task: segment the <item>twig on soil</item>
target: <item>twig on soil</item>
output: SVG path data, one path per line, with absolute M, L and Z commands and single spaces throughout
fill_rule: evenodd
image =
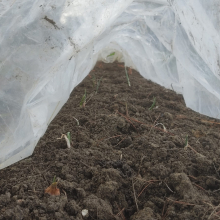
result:
M 147 181 L 143 179 L 136 177 L 134 177 L 135 179 L 143 182 L 147 184 L 138 195 L 137 198 L 141 197 L 140 196 L 147 187 L 151 184 L 155 182 L 162 182 L 159 180 L 151 180 Z
M 118 205 L 117 203 L 117 205 L 119 212 L 119 213 L 114 216 L 116 219 L 116 216 L 122 216 L 120 217 L 124 220 L 126 220 L 125 216 L 124 216 L 123 212 L 125 209 L 124 207 L 121 211 Z
M 138 198 L 139 198 L 146 188 L 150 185 L 151 185 L 151 181 L 149 184 L 144 187 L 142 191 L 141 191 L 137 197 Z
M 215 207 L 211 204 L 204 201 L 203 200 L 204 203 L 212 207 L 210 208 L 208 208 L 206 212 L 204 214 L 202 219 L 204 219 L 205 216 L 208 211 L 212 209 L 212 210 L 215 209 L 214 211 L 216 211 L 219 207 L 220 209 L 219 205 L 220 207 L 220 203 L 217 207 Z M 212 214 L 211 212 L 211 215 L 218 217 L 218 219 L 220 219 L 220 215 L 219 217 L 220 211 L 216 212 L 218 213 L 214 213 Z M 208 219 L 211 219 L 210 215 Z
M 169 190 L 170 191 L 173 193 L 174 193 L 166 183 L 166 182 L 163 181 L 163 182 L 167 187 Z
M 128 110 L 127 101 L 125 105 L 126 107 L 126 116 L 129 117 Z
M 213 211 L 208 218 L 208 220 L 211 219 L 212 216 L 215 215 L 215 217 L 217 213 L 214 212 L 216 212 L 219 207 L 220 209 L 220 203 L 219 205 L 215 207 Z M 219 217 L 220 219 L 220 216 L 218 216 Z
M 174 134 L 167 131 L 165 132 L 163 129 L 157 128 L 154 126 L 146 124 L 135 119 L 131 118 L 130 117 L 131 120 L 141 124 L 145 125 L 149 127 L 151 127 L 157 130 L 162 131 L 169 134 L 174 136 Z
M 62 189 L 63 192 L 66 197 L 67 195 L 67 193 Z
M 90 94 L 89 98 L 86 99 L 85 104 L 89 104 L 88 103 L 94 95 L 94 92 Z M 85 107 L 85 106 L 84 105 L 84 107 Z
M 199 153 L 193 148 L 189 145 L 187 147 L 191 149 L 193 151 L 199 156 L 201 157 L 205 157 L 205 156 Z
M 205 156 L 199 153 L 193 148 L 189 145 L 188 140 L 188 134 L 186 137 L 184 149 L 187 150 L 187 148 L 189 148 L 198 155 L 202 157 L 206 157 Z
M 140 174 L 140 170 L 142 165 L 143 160 L 147 157 L 145 156 L 144 155 L 141 159 L 140 164 L 138 171 L 138 176 Z
M 169 208 L 168 207 L 165 213 L 164 213 L 166 205 L 170 204 L 169 203 L 168 201 L 167 203 L 167 198 L 164 203 L 164 204 L 161 216 L 161 220 L 165 220 L 168 215 Z
M 159 180 L 152 180 L 146 181 L 144 180 L 145 183 L 148 183 L 144 188 L 139 194 L 137 198 L 139 198 L 139 197 L 147 187 L 151 184 L 155 182 L 162 182 Z M 139 179 L 139 180 L 141 179 L 137 178 L 135 179 Z
M 161 112 L 156 119 L 153 124 L 156 126 L 157 125 L 155 125 L 159 118 L 160 118 L 161 114 Z
M 200 121 L 202 122 L 214 124 L 220 125 L 220 123 L 212 121 L 202 120 Z
M 150 133 L 151 132 L 152 128 L 156 128 L 156 126 L 159 124 L 155 125 L 158 119 L 160 118 L 161 114 L 159 114 L 159 116 L 156 118 L 156 120 L 153 122 L 152 118 L 150 117 L 152 122 L 153 122 L 153 126 L 150 129 L 149 133 L 148 133 L 148 136 Z M 164 132 L 166 132 L 167 130 L 164 129 Z M 166 127 L 162 124 L 163 125 L 163 128 Z M 159 123 L 160 124 L 160 123 Z
M 197 178 L 193 176 L 189 175 L 187 176 L 190 177 L 196 180 L 197 180 Z
M 154 179 L 150 180 L 145 180 L 141 178 L 135 177 L 135 179 L 140 181 L 143 182 L 147 183 L 152 182 L 161 182 L 161 180 L 152 180 Z
M 215 215 L 219 215 L 220 213 L 220 212 L 219 210 L 216 214 L 215 212 Z M 219 217 L 220 219 L 220 216 L 218 216 Z
M 201 190 L 206 191 L 203 187 L 199 186 L 198 184 L 192 183 L 194 185 L 201 189 Z
M 127 139 L 127 136 L 125 136 L 118 144 L 113 147 L 115 147 L 119 145 L 119 144 L 125 140 L 126 137 Z
M 31 192 L 36 193 L 40 192 L 40 191 L 33 189 L 35 190 L 28 190 L 28 192 Z
M 124 135 L 115 135 L 117 136 L 113 136 L 108 138 L 103 138 L 97 141 L 99 142 L 95 145 L 98 146 L 99 146 L 100 142 L 105 141 L 103 140 L 107 140 L 118 137 L 122 136 Z
M 136 205 L 137 211 L 139 211 L 139 208 L 138 207 L 136 195 L 134 186 L 133 177 L 132 179 L 132 185 L 134 196 L 135 201 Z
M 204 218 L 206 214 L 210 209 L 209 207 L 205 212 L 202 217 L 202 220 L 204 220 Z
M 87 164 L 81 161 L 78 161 L 87 167 L 90 168 L 92 166 L 87 165 Z
M 118 111 L 115 112 L 119 114 L 126 119 L 129 123 L 131 123 L 132 126 L 137 130 L 137 129 L 131 121 L 132 120 L 128 120 L 131 119 L 127 117 Z
M 210 206 L 214 209 L 214 206 L 211 204 L 205 201 L 201 201 L 204 203 Z
M 213 179 L 219 183 L 220 183 L 220 180 L 215 178 L 211 176 L 207 176 L 205 177 Z

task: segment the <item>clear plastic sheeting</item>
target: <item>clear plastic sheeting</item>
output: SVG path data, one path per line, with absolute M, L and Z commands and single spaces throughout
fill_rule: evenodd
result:
M 73 88 L 80 83 L 94 66 L 97 61 L 112 62 L 116 59 L 137 70 L 146 78 L 182 94 L 188 107 L 203 114 L 220 119 L 220 4 L 219 0 L 116 0 L 112 1 L 106 0 L 31 0 L 0 0 L 0 169 L 5 167 L 32 154 L 33 150 L 40 138 L 45 132 L 49 124 L 67 100 Z M 114 52 L 114 56 L 107 56 Z

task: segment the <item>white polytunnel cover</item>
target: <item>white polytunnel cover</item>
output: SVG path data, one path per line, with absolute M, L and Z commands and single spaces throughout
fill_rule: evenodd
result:
M 45 132 L 49 124 L 67 100 L 71 92 L 85 77 L 94 66 L 97 61 L 112 62 L 116 60 L 124 62 L 126 66 L 134 68 L 146 78 L 182 94 L 188 107 L 203 114 L 216 118 L 220 118 L 220 0 L 80 0 L 0 0 L 0 169 L 31 155 L 39 139 Z M 108 55 L 114 52 L 113 57 Z

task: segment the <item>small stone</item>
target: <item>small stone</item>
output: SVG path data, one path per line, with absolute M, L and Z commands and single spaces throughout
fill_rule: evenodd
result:
M 83 209 L 82 211 L 82 215 L 84 218 L 89 216 L 89 213 L 87 209 Z

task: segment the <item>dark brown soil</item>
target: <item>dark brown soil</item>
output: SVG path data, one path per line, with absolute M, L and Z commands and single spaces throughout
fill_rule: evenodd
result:
M 32 156 L 0 171 L 0 220 L 13 219 L 35 219 L 40 220 L 55 219 L 120 220 L 161 220 L 220 219 L 220 172 L 220 149 L 219 144 L 220 138 L 218 121 L 196 113 L 185 107 L 182 96 L 144 79 L 135 71 L 130 75 L 131 87 L 128 86 L 124 69 L 122 64 L 103 64 L 99 63 L 85 80 L 73 91 L 69 100 L 49 126 L 47 132 L 39 142 Z M 61 196 L 51 196 L 43 192 L 52 183 L 54 175 L 58 181 L 58 187 L 61 192 Z M 72 146 L 69 150 L 66 145 L 65 139 L 57 139 L 67 132 L 71 132 Z M 80 102 L 86 88 L 87 102 L 85 107 L 80 107 Z M 82 209 L 88 209 L 88 216 L 82 217 Z M 95 92 L 99 79 L 101 79 L 97 95 Z M 79 127 L 74 118 L 79 119 Z M 186 146 L 187 138 L 188 134 L 188 145 Z

